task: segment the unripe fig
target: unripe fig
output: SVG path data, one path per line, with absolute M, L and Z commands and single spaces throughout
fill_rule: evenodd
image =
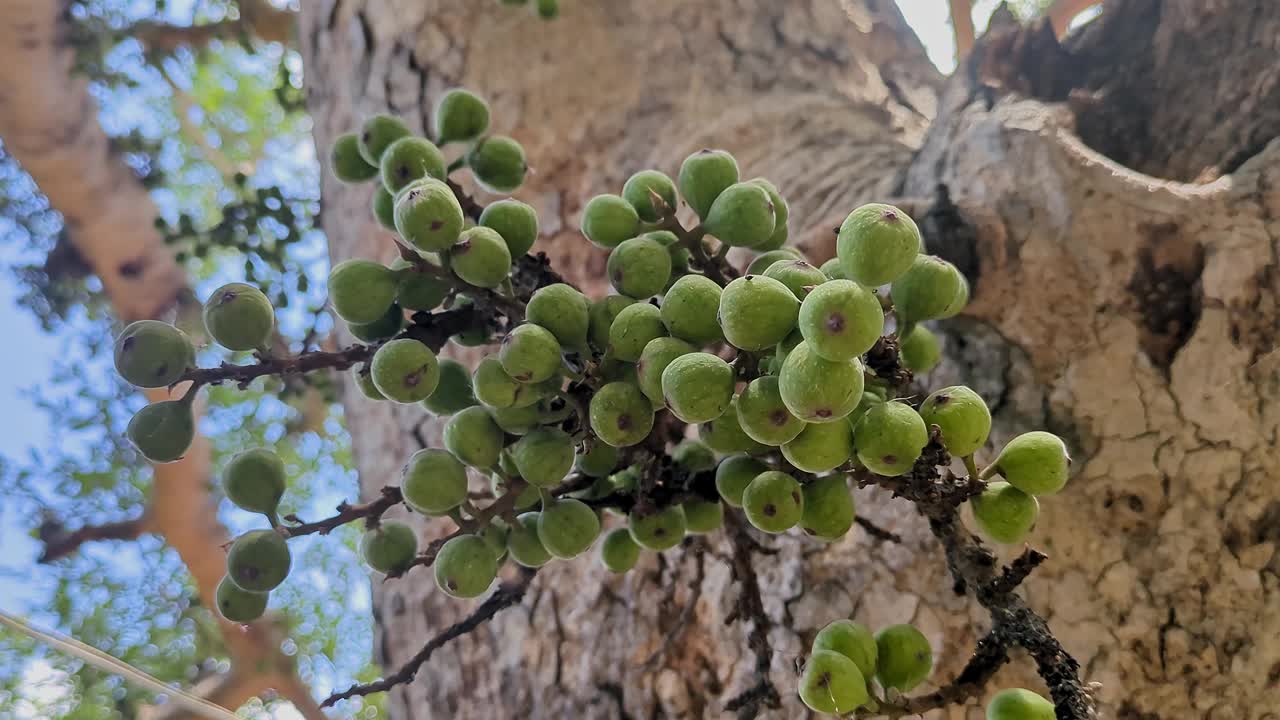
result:
M 460 204 L 448 185 L 434 178 L 413 183 L 395 196 L 395 225 L 397 231 L 405 241 L 419 250 L 433 252 L 447 250 L 457 242 L 464 227 L 464 215 Z
M 530 206 L 520 201 L 508 198 L 491 203 L 482 211 L 479 221 L 480 225 L 496 230 L 507 244 L 511 257 L 517 259 L 527 254 L 535 243 L 539 233 L 539 226 L 536 211 Z
M 962 274 L 958 274 L 960 282 L 955 295 L 952 300 L 939 316 L 940 320 L 953 317 L 959 314 L 967 305 L 970 299 L 970 288 L 968 280 Z
M 1038 518 L 1039 506 L 1037 499 L 1006 482 L 990 482 L 985 490 L 970 501 L 975 520 L 986 535 L 998 543 L 1007 544 L 1021 543 L 1033 528 Z
M 837 652 L 853 661 L 865 678 L 872 678 L 876 672 L 878 651 L 875 637 L 867 627 L 851 620 L 842 619 L 831 622 L 818 633 L 813 642 L 813 649 Z
M 703 223 L 704 228 L 723 243 L 731 246 L 752 248 L 769 241 L 774 231 L 775 213 L 768 192 L 757 183 L 744 182 L 732 185 L 717 195 Z
M 792 247 L 785 247 L 777 250 L 766 251 L 755 257 L 746 269 L 744 274 L 751 275 L 764 275 L 775 263 L 786 261 L 807 261 L 800 251 Z
M 398 258 L 390 264 L 390 270 L 398 272 L 398 281 L 396 299 L 403 308 L 414 311 L 431 311 L 440 306 L 452 288 L 449 282 L 430 273 L 419 269 L 404 259 Z
M 173 325 L 153 320 L 141 320 L 129 324 L 117 338 L 114 345 L 114 362 L 116 370 L 126 381 L 135 386 L 145 388 L 167 387 L 179 380 L 187 369 L 195 366 L 194 347 L 186 334 Z
M 627 382 L 612 382 L 601 387 L 591 399 L 589 409 L 591 429 L 601 441 L 616 448 L 632 446 L 642 441 L 652 429 L 654 420 L 654 409 L 637 385 Z
M 286 487 L 286 476 L 284 463 L 276 453 L 264 448 L 255 448 L 236 454 L 223 471 L 222 487 L 228 499 L 242 509 L 271 516 L 275 514 Z
M 921 254 L 917 256 L 908 270 L 892 282 L 890 293 L 898 322 L 904 325 L 941 317 L 951 306 L 960 292 L 963 276 L 953 264 L 934 256 Z
M 849 460 L 854 451 L 852 430 L 846 421 L 830 423 L 814 423 L 806 424 L 802 432 L 789 442 L 781 446 L 782 452 L 787 461 L 799 469 L 811 473 L 826 472 L 842 465 Z
M 610 330 L 609 349 L 614 358 L 627 362 L 635 362 L 639 360 L 643 350 L 652 340 L 666 335 L 666 328 L 662 322 L 659 307 L 646 303 L 636 303 L 622 309 L 614 320 Z
M 570 559 L 579 555 L 590 547 L 600 532 L 600 519 L 591 508 L 580 501 L 572 499 L 555 499 L 544 503 L 538 522 L 538 535 L 543 545 L 552 556 L 561 559 Z
M 399 280 L 396 272 L 377 262 L 359 259 L 351 259 L 339 263 L 331 269 L 328 279 L 329 301 L 335 312 L 348 323 L 369 324 L 384 318 L 397 297 Z
M 561 347 L 553 334 L 541 326 L 526 323 L 515 328 L 503 338 L 498 356 L 502 366 L 512 378 L 521 383 L 540 383 L 556 375 L 562 367 Z
M 394 216 L 394 194 L 387 190 L 385 186 L 379 185 L 375 190 L 371 200 L 371 208 L 373 216 L 378 223 L 388 230 L 395 231 Z
M 347 323 L 348 330 L 357 340 L 367 343 L 374 343 L 391 338 L 398 334 L 403 327 L 404 317 L 404 311 L 398 304 L 393 302 L 387 309 L 383 316 L 376 321 L 367 324 Z
M 665 203 L 670 212 L 674 212 L 679 208 L 675 184 L 667 175 L 656 170 L 643 170 L 632 175 L 625 183 L 622 192 L 622 197 L 635 208 L 640 219 L 647 222 L 656 222 L 661 219 L 658 211 L 653 204 L 650 192 L 657 194 Z
M 874 473 L 886 476 L 898 476 L 910 471 L 929 439 L 928 429 L 923 420 L 915 410 L 905 403 L 894 401 L 872 406 L 854 426 L 854 443 L 859 461 Z
M 667 405 L 675 416 L 686 423 L 692 424 L 710 421 L 719 417 L 729 408 L 733 395 L 735 381 L 734 370 L 722 359 L 712 354 L 699 352 L 680 356 L 673 360 L 663 372 L 662 381 L 663 395 Z
M 265 593 L 279 586 L 288 575 L 291 565 L 291 557 L 285 538 L 274 530 L 265 529 L 245 532 L 232 543 L 227 556 L 227 575 L 234 584 L 242 590 Z
M 829 280 L 846 280 L 850 279 L 844 271 L 842 266 L 838 257 L 828 259 L 818 268 L 824 273 Z
M 672 282 L 689 271 L 689 260 L 691 256 L 689 250 L 682 244 L 674 233 L 664 230 L 658 230 L 642 234 L 637 237 L 643 237 L 657 241 L 667 249 L 672 261 Z
M 434 562 L 434 575 L 438 587 L 450 596 L 461 599 L 478 597 L 490 587 L 497 575 L 498 563 L 489 544 L 481 536 L 468 534 L 455 537 L 447 541 L 441 548 Z
M 815 712 L 844 715 L 865 704 L 869 699 L 865 678 L 854 662 L 842 654 L 826 650 L 815 650 L 807 660 L 799 684 L 799 693 L 804 704 Z
M 851 428 L 856 427 L 857 422 L 861 419 L 863 415 L 873 407 L 886 401 L 884 397 L 874 392 L 869 385 L 864 391 L 862 398 L 858 405 L 850 415 L 846 418 Z
M 631 536 L 639 546 L 660 552 L 672 548 L 679 544 L 686 534 L 686 519 L 680 505 L 673 505 L 662 509 L 645 512 L 634 510 L 628 515 L 628 524 Z
M 799 313 L 799 328 L 811 349 L 821 358 L 831 361 L 844 361 L 860 356 L 874 346 L 883 331 L 884 313 L 875 295 L 856 283 L 846 280 L 837 280 L 820 285 L 805 298 Z
M 356 133 L 348 133 L 339 136 L 331 147 L 329 158 L 331 171 L 339 181 L 350 184 L 365 182 L 378 176 L 379 170 L 377 166 L 369 163 L 361 156 L 358 139 Z
M 985 444 L 991 428 L 992 419 L 986 404 L 972 389 L 964 386 L 953 386 L 938 390 L 929 396 L 921 406 L 920 415 L 927 425 L 937 425 L 941 429 L 943 444 L 954 457 L 963 457 L 971 455 Z
M 492 468 L 498 461 L 504 440 L 503 431 L 494 421 L 487 410 L 479 405 L 464 410 L 456 414 L 446 423 L 443 433 L 443 445 L 456 458 L 468 466 L 484 470 Z
M 723 513 L 723 506 L 719 500 L 708 500 L 701 498 L 697 498 L 684 501 L 682 507 L 686 521 L 686 531 L 691 534 L 703 534 L 713 532 L 723 527 L 724 518 Z
M 586 347 L 590 323 L 589 310 L 590 304 L 586 297 L 576 289 L 564 283 L 558 283 L 543 287 L 534 292 L 526 308 L 526 320 L 530 323 L 540 326 L 551 332 L 562 347 L 571 350 L 580 350 Z
M 510 193 L 517 189 L 522 183 L 528 168 L 523 147 L 516 141 L 509 137 L 495 135 L 482 139 L 472 147 L 466 156 L 466 160 L 479 184 L 491 193 Z
M 403 470 L 401 490 L 406 505 L 417 512 L 430 516 L 443 515 L 461 505 L 467 498 L 467 469 L 450 453 L 442 449 L 425 448 L 416 452 L 410 457 Z
M 717 316 L 722 292 L 720 286 L 707 277 L 699 275 L 685 275 L 677 280 L 665 293 L 661 306 L 662 319 L 671 335 L 698 347 L 719 341 L 722 335 Z
M 488 406 L 495 408 L 515 407 L 526 389 L 531 392 L 534 386 L 523 385 L 509 376 L 496 356 L 490 355 L 483 358 L 478 362 L 472 375 L 473 390 L 478 400 Z
M 783 401 L 792 414 L 808 423 L 832 423 L 841 420 L 853 411 L 860 400 L 864 386 L 864 368 L 857 358 L 837 362 L 824 359 L 815 352 L 807 341 L 799 344 L 787 355 L 779 375 L 779 390 Z
M 145 458 L 154 463 L 167 463 L 179 460 L 190 446 L 194 436 L 195 424 L 190 402 L 184 400 L 162 401 L 147 405 L 138 411 L 128 423 L 127 434 L 130 441 Z
M 242 624 L 251 622 L 261 617 L 265 612 L 269 597 L 268 593 L 262 592 L 252 592 L 241 589 L 232 582 L 229 577 L 224 576 L 219 582 L 216 591 L 216 598 L 217 608 L 221 616 L 229 621 Z
M 433 114 L 434 138 L 441 144 L 452 142 L 465 142 L 477 139 L 488 130 L 490 122 L 490 110 L 486 101 L 469 91 L 458 87 L 447 91 L 440 96 Z
M 449 249 L 450 266 L 455 275 L 470 285 L 486 288 L 494 288 L 501 284 L 511 273 L 511 257 L 506 244 L 496 231 L 486 227 L 476 226 L 463 231 L 459 237 L 458 242 Z
M 230 283 L 214 291 L 204 305 L 203 318 L 207 332 L 217 343 L 230 350 L 243 351 L 267 348 L 275 325 L 274 311 L 268 298 L 258 288 L 242 283 Z M 386 308 L 382 307 L 372 319 L 377 319 Z
M 386 400 L 386 397 L 379 391 L 373 383 L 367 365 L 362 368 L 352 368 L 352 375 L 357 387 L 360 391 L 362 395 L 368 399 L 377 401 Z
M 840 473 L 815 479 L 803 487 L 804 503 L 804 511 L 799 525 L 807 534 L 825 540 L 835 540 L 845 535 L 851 528 L 855 520 L 855 506 L 853 498 L 847 486 L 845 476 Z
M 484 530 L 480 533 L 480 537 L 485 541 L 499 566 L 505 561 L 507 554 L 507 547 L 510 528 L 502 518 L 490 518 Z
M 506 408 L 490 408 L 489 412 L 494 421 L 504 432 L 512 435 L 523 436 L 538 426 L 541 420 L 541 413 L 536 404 L 526 406 Z
M 375 571 L 384 574 L 401 573 L 409 568 L 417 554 L 418 541 L 415 531 L 406 523 L 394 520 L 382 520 L 377 527 L 367 530 L 361 538 L 359 549 L 361 558 L 365 564 Z
M 537 568 L 546 564 L 551 558 L 538 536 L 537 528 L 540 512 L 525 512 L 518 516 L 516 523 L 512 525 L 507 540 L 507 548 L 513 561 L 524 567 Z
M 617 465 L 619 457 L 617 449 L 603 442 L 595 442 L 587 453 L 581 453 L 576 456 L 574 466 L 577 471 L 589 477 L 604 478 L 610 475 Z
M 803 260 L 785 260 L 773 263 L 764 271 L 763 275 L 778 281 L 787 287 L 797 299 L 803 301 L 812 289 L 826 282 L 827 278 L 822 271 Z
M 639 217 L 635 208 L 620 195 L 602 194 L 591 198 L 583 210 L 581 222 L 581 231 L 593 244 L 606 249 L 615 248 L 625 240 L 635 237 L 639 230 Z
M 733 398 L 729 407 L 720 417 L 702 424 L 698 428 L 699 438 L 713 451 L 726 454 L 735 453 L 760 454 L 769 450 L 768 446 L 753 439 L 745 433 L 740 423 L 737 407 L 737 398 Z
M 605 568 L 614 573 L 624 573 L 632 569 L 638 560 L 641 548 L 636 542 L 627 528 L 616 528 L 605 535 L 604 539 L 601 544 L 600 553 L 601 561 Z
M 899 356 L 901 364 L 914 373 L 926 373 L 930 371 L 937 365 L 941 358 L 941 349 L 937 337 L 928 329 L 920 325 L 916 325 L 904 336 L 900 339 L 899 348 Z
M 405 404 L 419 402 L 430 396 L 437 387 L 440 373 L 438 361 L 434 352 L 420 341 L 407 337 L 386 342 L 375 352 L 370 365 L 372 381 L 383 395 L 392 401 Z
M 445 159 L 438 147 L 427 139 L 416 137 L 403 137 L 390 145 L 383 154 L 380 164 L 380 169 L 383 185 L 392 193 L 398 192 L 415 181 L 430 177 L 443 181 L 447 176 Z
M 1005 689 L 996 694 L 988 704 L 986 710 L 986 720 L 1054 720 L 1056 716 L 1054 704 L 1038 694 L 1026 689 Z
M 569 435 L 556 427 L 543 427 L 532 430 L 513 445 L 510 452 L 521 477 L 534 486 L 550 488 L 561 482 L 572 469 L 575 455 L 573 442 Z
M 915 688 L 927 679 L 932 669 L 933 659 L 931 647 L 922 633 L 912 625 L 900 624 L 884 628 L 876 634 L 877 654 L 877 676 L 884 689 L 894 688 L 904 693 Z
M 1064 443 L 1058 436 L 1042 431 L 1032 431 L 1013 438 L 1001 451 L 997 458 L 982 474 L 983 480 L 995 473 L 1002 475 L 1011 485 L 1031 495 L 1054 495 L 1064 487 L 1068 479 L 1071 460 Z
M 361 157 L 370 165 L 376 167 L 380 166 L 382 157 L 386 149 L 396 141 L 412 134 L 409 128 L 397 117 L 384 114 L 368 117 L 362 124 L 358 137 L 358 146 Z
M 762 350 L 780 342 L 795 328 L 800 304 L 788 288 L 779 281 L 766 276 L 748 275 L 731 281 L 724 289 L 720 297 L 718 316 L 724 335 L 728 342 L 738 348 L 750 351 Z
M 739 423 L 744 433 L 754 440 L 769 446 L 780 446 L 796 438 L 807 424 L 792 414 L 783 401 L 780 390 L 780 379 L 776 376 L 762 376 L 750 382 L 737 398 L 737 414 Z
M 665 406 L 665 400 L 662 395 L 661 377 L 667 366 L 676 358 L 697 351 L 693 346 L 682 340 L 670 337 L 659 337 L 649 341 L 644 347 L 636 364 L 637 378 L 641 390 L 655 407 Z
M 437 416 L 451 415 L 463 409 L 476 405 L 477 401 L 472 391 L 470 376 L 465 366 L 458 362 L 450 359 L 440 359 L 439 364 L 439 380 L 433 393 L 421 403 L 426 410 Z
M 739 177 L 739 170 L 735 158 L 726 151 L 720 150 L 703 149 L 692 154 L 684 160 L 679 171 L 677 180 L 680 194 L 700 218 L 707 218 L 714 202 L 724 190 L 737 182 Z
M 759 474 L 747 485 L 742 498 L 742 507 L 749 522 L 755 527 L 767 533 L 774 534 L 784 532 L 797 524 L 803 515 L 804 505 L 802 489 L 799 483 L 791 476 L 785 473 L 771 470 Z
M 874 203 L 861 206 L 850 213 L 842 223 L 837 237 L 837 254 L 843 269 L 848 278 L 868 287 L 877 287 L 893 281 L 909 269 L 922 248 L 920 232 L 912 219 L 904 211 L 889 205 Z
M 732 507 L 742 507 L 745 489 L 755 477 L 769 470 L 768 466 L 756 459 L 745 455 L 734 455 L 722 460 L 716 471 L 716 487 L 722 499 Z
M 655 239 L 644 236 L 625 239 L 613 249 L 607 261 L 607 272 L 611 284 L 621 294 L 636 298 L 646 298 L 662 292 L 669 284 L 672 262 L 670 253 L 667 248 Z
M 608 348 L 612 324 L 622 309 L 637 302 L 634 298 L 620 295 L 610 295 L 593 301 L 588 310 L 588 336 L 591 345 L 602 352 Z
M 713 469 L 716 465 L 715 455 L 711 448 L 700 440 L 684 439 L 672 449 L 671 456 L 675 463 L 691 473 L 701 472 Z
M 767 251 L 779 249 L 784 246 L 788 238 L 788 226 L 789 208 L 777 189 L 771 182 L 761 176 L 748 181 L 759 186 L 766 191 L 769 196 L 774 212 L 774 231 L 767 240 L 752 247 L 757 251 Z

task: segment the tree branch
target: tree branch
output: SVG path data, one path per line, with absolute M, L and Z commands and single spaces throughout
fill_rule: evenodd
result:
M 235 40 L 249 35 L 265 42 L 292 43 L 296 17 L 294 12 L 277 8 L 265 0 L 241 0 L 238 4 L 240 14 L 238 18 L 211 23 L 185 26 L 151 22 L 140 22 L 131 27 L 128 33 L 152 51 L 169 54 L 181 47 L 203 48 L 215 40 Z
M 973 47 L 975 40 L 975 31 L 972 19 L 972 5 L 971 0 L 949 0 L 950 17 L 953 29 L 956 50 L 957 62 L 963 61 Z
M 757 716 L 761 707 L 780 708 L 780 698 L 769 677 L 772 655 L 772 650 L 768 640 L 768 632 L 773 623 L 764 609 L 757 577 L 752 560 L 751 542 L 747 529 L 734 511 L 725 514 L 725 528 L 732 546 L 732 572 L 741 587 L 740 595 L 733 611 L 725 620 L 726 625 L 741 619 L 750 621 L 753 625 L 748 635 L 748 642 L 755 656 L 754 670 L 757 680 L 751 687 L 728 701 L 724 709 L 729 712 L 736 712 L 739 720 L 748 720 Z
M 85 525 L 73 531 L 68 531 L 59 519 L 47 517 L 38 529 L 38 537 L 45 547 L 36 562 L 47 564 L 77 552 L 83 543 L 107 540 L 134 540 L 142 535 L 155 530 L 151 517 L 146 512 L 132 519 L 95 525 Z
M 295 526 L 286 526 L 287 534 L 289 538 L 312 534 L 327 535 L 341 525 L 362 519 L 371 526 L 389 509 L 403 501 L 400 487 L 384 486 L 381 490 L 379 498 L 368 503 L 351 505 L 344 501 L 337 506 L 338 514 L 316 522 L 306 523 L 295 515 L 288 515 L 283 519 L 301 523 Z

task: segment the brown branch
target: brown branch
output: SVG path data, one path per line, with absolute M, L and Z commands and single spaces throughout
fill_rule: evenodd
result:
M 396 686 L 412 681 L 423 664 L 427 662 L 435 651 L 454 640 L 473 631 L 496 616 L 502 610 L 520 603 L 536 573 L 535 569 L 521 568 L 520 576 L 515 581 L 504 583 L 474 611 L 463 620 L 450 626 L 427 642 L 424 647 L 394 673 L 375 682 L 353 686 L 345 691 L 331 695 L 322 702 L 321 707 L 330 707 L 344 699 L 386 691 Z
M 975 40 L 975 31 L 972 19 L 972 5 L 971 0 L 949 0 L 950 17 L 953 29 L 956 50 L 957 62 L 963 61 L 973 47 Z
M 352 505 L 344 501 L 337 506 L 338 513 L 332 517 L 309 523 L 304 522 L 295 515 L 288 515 L 284 519 L 300 523 L 299 525 L 286 527 L 288 538 L 311 534 L 327 535 L 339 526 L 362 519 L 371 526 L 388 510 L 403 501 L 400 487 L 385 486 L 381 489 L 379 498 L 368 503 Z
M 898 543 L 902 542 L 901 536 L 891 531 L 884 529 L 867 519 L 859 515 L 855 517 L 856 524 L 864 530 L 869 535 L 877 540 Z
M 137 517 L 128 520 L 92 525 L 83 526 L 73 531 L 68 531 L 59 519 L 47 517 L 38 529 L 38 538 L 45 545 L 37 561 L 43 564 L 48 564 L 74 553 L 85 543 L 106 540 L 134 540 L 144 534 L 154 531 L 153 524 L 148 514 L 145 512 Z
M 239 18 L 211 23 L 186 26 L 152 22 L 140 22 L 131 27 L 128 32 L 151 51 L 169 54 L 182 47 L 203 48 L 215 40 L 235 40 L 245 36 L 254 37 L 264 42 L 291 43 L 297 15 L 291 11 L 278 9 L 265 0 L 241 0 L 238 4 L 240 13 Z
M 690 264 L 723 287 L 738 276 L 737 272 L 722 255 L 709 256 L 703 241 L 707 232 L 700 224 L 691 229 L 686 229 L 676 216 L 676 210 L 666 204 L 664 200 L 654 192 L 650 191 L 654 207 L 661 218 L 658 228 L 672 232 L 691 255 Z
M 758 679 L 753 686 L 728 701 L 724 709 L 729 712 L 736 712 L 739 720 L 747 720 L 757 716 L 761 707 L 780 708 L 780 697 L 769 678 L 772 650 L 768 640 L 768 632 L 773 623 L 764 609 L 758 579 L 753 565 L 749 534 L 747 529 L 735 512 L 725 514 L 725 529 L 732 545 L 732 573 L 742 588 L 733 612 L 725 619 L 726 626 L 740 619 L 753 623 L 748 635 L 748 642 L 755 656 L 754 670 Z
M 479 203 L 456 182 L 451 179 L 446 179 L 446 182 L 458 200 L 463 210 L 465 215 L 478 222 L 485 206 Z

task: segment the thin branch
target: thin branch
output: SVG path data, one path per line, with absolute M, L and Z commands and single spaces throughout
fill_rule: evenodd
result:
M 972 19 L 972 5 L 971 0 L 949 0 L 950 17 L 954 33 L 957 61 L 963 61 L 973 47 L 975 40 L 975 31 Z
M 670 231 L 678 238 L 682 246 L 690 252 L 692 265 L 703 272 L 718 284 L 724 286 L 737 277 L 738 273 L 727 261 L 723 255 L 708 256 L 703 240 L 707 231 L 700 225 L 687 230 L 676 216 L 676 210 L 668 205 L 662 198 L 651 190 L 650 194 L 655 209 L 661 218 L 659 229 Z
M 291 43 L 297 16 L 293 11 L 278 9 L 265 0 L 241 0 L 238 4 L 240 14 L 239 18 L 211 23 L 186 26 L 152 22 L 139 22 L 129 28 L 128 33 L 153 52 L 170 54 L 182 47 L 203 48 L 215 40 L 235 40 L 246 36 L 255 37 L 264 42 Z
M 372 526 L 387 510 L 403 501 L 400 487 L 383 486 L 377 499 L 365 504 L 351 505 L 344 501 L 337 506 L 338 513 L 332 517 L 309 523 L 304 522 L 295 515 L 286 516 L 285 519 L 300 523 L 299 525 L 286 527 L 288 538 L 311 534 L 327 535 L 341 525 L 362 519 Z
M 965 666 L 955 679 L 938 690 L 928 694 L 912 698 L 896 703 L 883 703 L 877 712 L 880 716 L 891 718 L 921 715 L 929 711 L 955 704 L 960 704 L 981 694 L 985 686 L 995 674 L 1008 660 L 1008 644 L 1001 636 L 1000 630 L 993 630 L 977 642 L 974 652 Z
M 747 720 L 757 716 L 761 707 L 780 708 L 780 697 L 769 678 L 772 650 L 768 640 L 768 633 L 773 623 L 764 609 L 758 580 L 753 563 L 748 531 L 735 512 L 725 514 L 725 529 L 732 545 L 732 571 L 741 588 L 739 598 L 733 611 L 726 619 L 726 625 L 740 619 L 750 621 L 752 626 L 748 636 L 748 642 L 755 656 L 754 668 L 757 680 L 754 685 L 727 702 L 725 709 L 729 712 L 736 712 L 739 720 Z
M 57 518 L 47 517 L 38 529 L 38 537 L 45 546 L 37 561 L 43 564 L 48 564 L 74 553 L 85 543 L 106 540 L 133 540 L 153 530 L 149 515 L 145 512 L 137 517 L 128 520 L 92 525 L 83 526 L 73 531 L 68 531 Z
M 877 540 L 898 543 L 902 542 L 901 536 L 896 533 L 887 530 L 880 527 L 874 523 L 859 515 L 855 517 L 856 524 L 864 530 L 869 535 Z
M 321 707 L 330 707 L 344 699 L 386 691 L 396 686 L 412 681 L 421 667 L 427 662 L 435 651 L 454 640 L 473 631 L 496 616 L 501 610 L 511 607 L 521 602 L 536 572 L 534 569 L 522 568 L 518 580 L 503 584 L 473 612 L 461 621 L 452 625 L 428 641 L 421 650 L 394 673 L 375 682 L 353 686 L 345 691 L 331 695 L 322 702 Z

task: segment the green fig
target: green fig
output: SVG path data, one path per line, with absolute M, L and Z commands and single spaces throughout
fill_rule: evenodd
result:
M 517 259 L 527 254 L 535 243 L 539 234 L 539 226 L 537 214 L 533 207 L 520 201 L 508 198 L 488 204 L 482 212 L 479 221 L 479 225 L 493 229 L 506 241 L 511 258 Z
M 983 480 L 994 474 L 1000 474 L 1013 486 L 1031 495 L 1054 495 L 1064 487 L 1068 479 L 1071 460 L 1064 442 L 1058 436 L 1042 431 L 1033 431 L 1017 436 L 1005 445 L 996 459 L 981 475 Z
M 497 575 L 498 563 L 490 546 L 483 538 L 477 535 L 460 535 L 447 541 L 441 548 L 434 561 L 434 574 L 437 586 L 450 596 L 463 599 L 477 597 L 485 592 L 492 584 Z
M 953 386 L 934 391 L 921 406 L 920 415 L 927 425 L 937 425 L 942 432 L 942 442 L 954 457 L 970 456 L 984 445 L 991 429 L 992 419 L 986 404 L 972 389 L 964 386 Z
M 877 654 L 877 676 L 882 686 L 887 689 L 892 688 L 904 693 L 914 689 L 927 679 L 932 669 L 933 662 L 932 649 L 923 634 L 912 625 L 900 624 L 884 628 L 876 634 Z
M 738 182 L 739 172 L 737 162 L 731 154 L 722 150 L 703 149 L 688 156 L 682 163 L 677 180 L 680 193 L 688 204 L 701 219 L 707 217 L 715 201 L 724 190 Z
M 678 208 L 676 187 L 673 181 L 666 175 L 656 170 L 643 170 L 631 176 L 624 185 L 621 196 L 635 208 L 640 220 L 647 222 L 658 222 L 661 218 L 658 209 L 654 207 L 651 193 L 658 195 L 665 204 L 668 211 L 673 212 Z
M 871 471 L 884 476 L 898 476 L 910 471 L 929 441 L 929 433 L 924 421 L 915 410 L 905 403 L 894 401 L 875 405 L 867 411 L 854 427 L 854 443 L 859 461 Z
M 433 143 L 423 138 L 408 136 L 399 139 L 386 148 L 380 161 L 380 171 L 383 184 L 389 192 L 397 193 L 415 181 L 427 178 L 442 180 L 447 178 L 445 158 L 437 146 Z
M 921 235 L 914 221 L 902 210 L 886 204 L 866 204 L 852 211 L 841 224 L 837 240 L 837 254 L 844 272 L 848 278 L 867 287 L 876 287 L 892 282 L 909 269 L 922 248 Z
M 189 338 L 181 330 L 170 324 L 152 320 L 141 320 L 129 324 L 117 338 L 114 345 L 114 362 L 117 372 L 128 382 L 136 387 L 149 388 L 158 388 L 170 386 L 179 380 L 187 370 L 195 365 L 194 348 Z
M 799 685 L 799 694 L 805 705 L 816 712 L 843 715 L 850 713 L 867 702 L 870 698 L 863 675 L 854 662 L 842 654 L 826 650 L 815 650 L 807 660 Z
M 780 281 L 761 275 L 748 275 L 729 282 L 722 292 L 718 309 L 718 316 L 724 336 L 730 344 L 742 350 L 757 351 L 776 345 L 795 329 L 800 305 L 790 290 Z
M 127 435 L 130 441 L 145 458 L 154 463 L 167 463 L 179 460 L 190 446 L 194 438 L 195 424 L 190 402 L 185 400 L 163 401 L 146 405 L 131 418 L 127 428 Z
M 339 263 L 331 269 L 328 279 L 329 299 L 335 313 L 348 323 L 363 324 L 373 323 L 383 319 L 396 300 L 400 281 L 398 273 L 379 263 L 360 259 L 351 259 Z
M 557 283 L 540 288 L 532 294 L 526 309 L 526 320 L 530 323 L 541 326 L 550 332 L 564 349 L 579 350 L 586 348 L 590 324 L 590 303 L 584 295 L 576 289 L 564 283 Z
M 263 592 L 249 592 L 238 587 L 225 575 L 219 582 L 216 591 L 216 601 L 219 614 L 228 621 L 244 624 L 259 619 L 265 612 L 270 594 Z
M 212 293 L 203 308 L 203 319 L 207 332 L 217 343 L 230 350 L 236 351 L 259 350 L 268 348 L 275 325 L 274 310 L 268 298 L 258 288 L 242 283 L 230 283 L 219 288 Z M 382 307 L 372 319 L 377 319 L 386 308 Z
M 227 575 L 234 584 L 242 590 L 265 593 L 280 585 L 288 575 L 291 565 L 291 557 L 285 538 L 275 530 L 265 529 L 245 532 L 232 543 L 227 556 Z
M 720 357 L 700 352 L 683 355 L 674 359 L 662 373 L 662 386 L 664 399 L 674 415 L 684 422 L 692 424 L 714 420 L 719 417 L 729 408 L 735 385 L 734 369 Z
M 449 452 L 440 449 L 424 448 L 414 453 L 407 462 L 402 472 L 401 491 L 406 505 L 415 511 L 430 516 L 444 515 L 467 500 L 467 474 L 465 466 Z
M 803 515 L 804 505 L 802 489 L 799 483 L 790 475 L 777 471 L 766 471 L 756 476 L 747 486 L 743 494 L 742 507 L 749 522 L 755 527 L 765 532 L 774 534 L 784 532 L 798 523 Z
M 274 516 L 286 487 L 286 475 L 284 463 L 278 455 L 266 448 L 255 448 L 236 454 L 228 463 L 223 472 L 222 487 L 228 499 L 237 506 L 248 511 Z
M 379 171 L 378 167 L 369 163 L 361 156 L 358 139 L 356 133 L 348 133 L 339 136 L 332 145 L 329 157 L 330 169 L 335 177 L 343 183 L 354 184 L 364 182 L 379 176 Z
M 970 500 L 975 520 L 987 536 L 999 543 L 1006 544 L 1016 544 L 1022 542 L 1035 525 L 1038 518 L 1039 506 L 1037 499 L 1006 482 L 990 482 L 984 491 Z
M 367 530 L 361 538 L 359 550 L 363 562 L 375 571 L 384 574 L 395 574 L 402 573 L 410 567 L 417 554 L 417 537 L 414 529 L 404 522 L 392 520 L 382 520 L 377 527 Z
M 517 189 L 522 183 L 528 168 L 523 147 L 511 137 L 493 135 L 485 138 L 476 143 L 466 155 L 466 161 L 478 182 L 487 190 L 494 193 L 510 193 Z
M 436 104 L 433 114 L 434 138 L 441 144 L 453 142 L 468 142 L 479 138 L 488 130 L 490 122 L 490 110 L 486 101 L 468 90 L 455 87 L 442 94 Z
M 370 366 L 373 383 L 386 398 L 395 402 L 407 404 L 423 401 L 431 395 L 438 385 L 440 373 L 438 361 L 434 352 L 423 343 L 411 338 L 401 338 L 384 343 L 374 354 Z
M 589 414 L 591 428 L 600 440 L 616 448 L 632 446 L 642 441 L 652 430 L 654 419 L 653 407 L 635 383 L 617 381 L 606 384 L 597 391 L 590 401 Z
M 684 275 L 667 289 L 661 304 L 661 314 L 663 322 L 672 336 L 686 341 L 695 346 L 699 347 L 719 341 L 723 336 L 718 319 L 722 290 L 713 280 L 701 275 Z

